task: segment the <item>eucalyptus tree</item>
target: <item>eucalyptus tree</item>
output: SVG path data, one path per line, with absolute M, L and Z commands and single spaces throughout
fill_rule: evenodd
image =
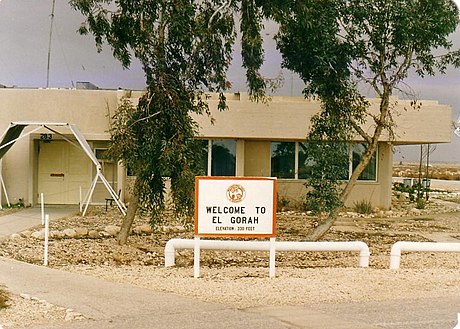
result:
M 209 113 L 205 92 L 215 92 L 219 94 L 219 107 L 222 111 L 226 107 L 224 92 L 230 85 L 225 76 L 231 62 L 233 45 L 236 39 L 236 22 L 240 20 L 243 65 L 246 69 L 249 93 L 254 98 L 260 98 L 264 94 L 265 82 L 259 71 L 263 58 L 261 31 L 261 10 L 257 9 L 254 0 L 231 1 L 197 0 L 71 0 L 70 4 L 85 16 L 85 21 L 79 30 L 82 34 L 92 34 L 99 50 L 106 44 L 110 45 L 114 57 L 120 60 L 124 67 L 129 67 L 134 57 L 139 61 L 145 74 L 146 91 L 136 107 L 127 101 L 122 102 L 113 119 L 111 131 L 112 141 L 109 152 L 115 159 L 123 162 L 136 176 L 133 195 L 117 241 L 121 244 L 126 243 L 137 209 L 147 210 L 152 216 L 152 221 L 156 221 L 165 209 L 165 176 L 171 179 L 171 197 L 174 210 L 179 215 L 191 215 L 193 208 L 193 190 L 194 176 L 200 173 L 200 143 L 194 139 L 197 132 L 197 125 L 191 118 L 190 113 Z
M 309 137 L 313 149 L 311 162 L 316 164 L 313 177 L 308 182 L 313 189 L 307 196 L 318 212 L 326 211 L 326 215 L 309 237 L 315 240 L 324 235 L 336 219 L 338 209 L 347 199 L 358 178 L 369 162 L 384 131 L 393 136 L 395 101 L 392 97 L 396 92 L 409 92 L 405 82 L 409 74 L 421 77 L 445 72 L 449 65 L 460 66 L 460 51 L 454 49 L 449 36 L 457 28 L 459 21 L 458 9 L 452 0 L 294 0 L 290 1 L 268 0 L 266 4 L 265 11 L 279 23 L 280 29 L 276 37 L 279 50 L 282 54 L 284 67 L 297 72 L 306 84 L 304 91 L 307 97 L 318 97 L 322 104 L 322 109 L 312 122 Z M 367 146 L 366 151 L 343 188 L 340 181 L 344 173 L 337 169 L 341 165 L 336 163 L 336 155 L 345 154 L 342 141 L 348 141 L 356 137 L 363 140 Z M 380 100 L 378 113 L 372 113 L 362 90 L 370 90 Z M 371 124 L 371 129 L 365 131 L 362 127 L 364 123 Z M 421 106 L 415 98 L 412 106 Z M 340 152 L 332 152 L 335 144 Z

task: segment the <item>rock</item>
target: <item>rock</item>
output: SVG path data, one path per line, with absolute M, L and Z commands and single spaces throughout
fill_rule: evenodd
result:
M 49 236 L 52 238 L 64 238 L 64 233 L 61 231 L 57 230 L 53 230 L 49 232 Z
M 99 232 L 95 230 L 89 230 L 88 235 L 88 237 L 93 239 L 98 238 L 100 237 Z
M 75 238 L 77 235 L 77 231 L 76 233 L 75 229 L 66 229 L 61 232 L 63 233 L 65 237 L 70 238 Z
M 183 226 L 181 225 L 177 225 L 173 227 L 174 231 L 172 231 L 178 233 L 182 232 L 185 232 L 186 230 L 187 229 Z
M 90 231 L 86 228 L 79 227 L 75 228 L 75 229 L 77 236 L 77 238 L 81 238 L 87 236 L 89 232 Z
M 100 231 L 99 233 L 98 231 L 99 237 L 113 237 L 114 235 L 115 234 L 111 234 L 105 231 Z
M 42 230 L 33 232 L 32 234 L 31 232 L 31 237 L 34 237 L 32 238 L 43 240 L 45 236 L 45 233 L 43 228 Z
M 120 232 L 120 227 L 115 225 L 109 225 L 104 228 L 104 231 L 110 235 L 110 236 L 114 236 Z
M 16 239 L 21 238 L 21 235 L 17 233 L 14 233 L 10 235 L 10 239 Z
M 145 225 L 141 225 L 134 228 L 133 231 L 136 234 L 151 234 L 153 231 L 152 226 L 148 224 L 143 224 Z
M 414 214 L 417 215 L 422 213 L 422 210 L 416 208 L 412 208 L 410 211 L 410 214 Z
M 176 225 L 174 226 L 165 226 L 162 228 L 163 232 L 170 233 L 176 233 L 185 232 L 186 230 L 186 228 L 184 226 L 180 225 Z
M 76 320 L 80 320 L 84 319 L 84 317 L 81 313 L 75 312 L 75 311 L 71 309 L 67 309 L 66 311 L 66 315 L 65 316 L 64 321 L 68 322 Z
M 22 237 L 23 237 L 27 238 L 31 236 L 32 232 L 33 231 L 28 230 L 24 230 L 26 231 L 23 231 L 20 233 Z

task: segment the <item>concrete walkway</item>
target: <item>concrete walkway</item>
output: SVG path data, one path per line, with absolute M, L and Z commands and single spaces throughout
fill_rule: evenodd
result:
M 92 277 L 23 263 L 0 258 L 0 282 L 6 285 L 12 293 L 26 293 L 57 305 L 72 309 L 84 315 L 89 320 L 76 321 L 51 327 L 48 325 L 35 328 L 85 328 L 89 329 L 120 328 L 231 328 L 292 328 L 280 321 L 260 314 L 252 314 L 217 304 L 207 303 L 171 294 L 161 293 L 124 284 L 113 283 Z
M 11 234 L 20 232 L 41 224 L 41 207 L 32 207 L 19 210 L 3 216 L 0 215 L 0 240 L 10 236 Z M 57 219 L 66 217 L 77 214 L 79 210 L 77 207 L 68 206 L 70 207 L 54 206 L 50 207 L 46 206 L 45 209 L 45 214 L 48 214 L 51 221 Z
M 242 327 L 267 329 L 274 328 L 293 328 L 277 319 L 260 314 L 250 313 L 217 304 L 207 303 L 171 294 L 161 293 L 129 285 L 113 283 L 92 277 L 25 263 L 0 257 L 0 283 L 6 286 L 8 290 L 15 294 L 20 294 L 24 293 L 62 307 L 69 308 L 85 316 L 88 320 L 59 324 L 53 327 L 47 326 L 38 326 L 34 328 L 83 328 L 87 329 L 122 328 L 237 328 Z M 28 208 L 0 217 L 0 239 L 41 224 L 41 208 Z M 44 212 L 49 215 L 51 220 L 69 216 L 78 212 L 78 208 L 52 207 L 47 207 Z
M 270 306 L 241 310 L 215 303 L 209 303 L 168 293 L 157 292 L 127 284 L 114 283 L 93 277 L 25 263 L 0 257 L 0 284 L 4 284 L 12 293 L 18 294 L 25 293 L 53 304 L 71 309 L 85 316 L 86 320 L 32 327 L 32 329 L 104 329 L 127 328 L 139 329 L 154 328 L 186 328 L 190 329 L 223 328 L 244 328 L 265 329 L 302 328 L 369 329 L 386 328 L 391 329 L 414 328 L 452 328 L 456 325 L 457 314 L 460 310 L 460 297 L 424 300 L 403 300 L 347 304 L 334 304 L 295 306 Z M 40 208 L 31 208 L 9 215 L 0 217 L 0 231 L 3 237 L 41 223 Z M 52 219 L 71 215 L 75 209 L 51 208 L 46 211 Z

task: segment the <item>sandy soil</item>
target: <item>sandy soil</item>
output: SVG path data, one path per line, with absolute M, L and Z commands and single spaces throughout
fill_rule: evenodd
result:
M 208 301 L 226 304 L 238 308 L 274 305 L 303 305 L 313 303 L 343 303 L 376 300 L 434 297 L 460 294 L 460 254 L 446 253 L 408 253 L 403 255 L 400 271 L 389 270 L 389 252 L 392 244 L 399 240 L 426 241 L 449 239 L 460 239 L 460 213 L 455 211 L 458 205 L 432 197 L 426 211 L 413 211 L 413 205 L 401 199 L 397 208 L 406 209 L 403 216 L 396 210 L 365 217 L 351 212 L 345 212 L 324 240 L 339 241 L 359 240 L 368 244 L 371 251 L 370 268 L 358 268 L 358 256 L 356 252 L 279 252 L 276 256 L 276 278 L 268 279 L 268 252 L 202 251 L 201 264 L 201 278 L 193 279 L 193 253 L 190 249 L 177 252 L 175 267 L 165 269 L 163 249 L 166 241 L 172 238 L 193 238 L 191 227 L 169 220 L 152 233 L 132 234 L 127 246 L 118 246 L 114 237 L 104 231 L 108 225 L 119 224 L 121 216 L 113 209 L 106 213 L 104 208 L 95 208 L 84 218 L 76 216 L 51 223 L 51 230 L 58 232 L 72 227 L 100 232 L 96 237 L 68 238 L 53 238 L 50 244 L 50 266 L 118 282 L 129 283 L 149 289 L 174 293 Z M 29 323 L 41 323 L 45 321 L 64 321 L 67 314 L 65 309 L 41 301 L 13 296 L 10 309 L 0 310 L 0 322 L 5 328 L 23 326 L 25 314 Z M 32 237 L 30 232 L 42 229 L 38 227 L 33 230 L 11 238 L 1 243 L 2 255 L 37 264 L 42 264 L 43 241 Z M 277 240 L 303 241 L 308 232 L 316 223 L 316 219 L 303 212 L 285 211 L 277 215 Z M 138 219 L 134 226 L 139 227 L 146 223 L 146 219 Z

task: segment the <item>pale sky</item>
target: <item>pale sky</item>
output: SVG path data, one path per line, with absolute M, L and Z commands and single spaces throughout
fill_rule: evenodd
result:
M 111 88 L 143 89 L 145 85 L 144 74 L 138 63 L 134 62 L 130 69 L 126 70 L 113 58 L 110 50 L 107 46 L 102 53 L 97 53 L 92 36 L 80 36 L 76 31 L 84 19 L 79 13 L 71 9 L 67 0 L 56 0 L 54 27 L 51 47 L 50 78 L 49 86 L 53 88 L 70 88 L 78 81 L 89 81 L 102 88 Z M 0 85 L 39 88 L 46 86 L 49 35 L 52 0 L 0 0 Z M 449 71 L 446 75 L 422 79 L 413 77 L 407 81 L 421 99 L 437 99 L 440 103 L 452 106 L 454 121 L 460 116 L 460 69 Z M 275 31 L 269 29 L 265 37 L 265 52 L 266 60 L 262 73 L 268 77 L 276 77 L 280 71 L 281 56 L 276 50 L 272 37 Z M 439 146 L 432 156 L 434 160 L 448 162 L 460 162 L 460 138 L 453 135 L 451 144 Z M 246 91 L 244 72 L 241 68 L 241 57 L 236 55 L 228 77 L 233 85 L 233 91 Z M 288 71 L 282 71 L 286 84 L 276 93 L 282 95 L 301 95 L 302 82 Z M 417 160 L 418 147 L 404 150 L 404 160 Z M 460 29 L 451 36 L 457 48 L 460 48 Z M 402 157 L 397 153 L 396 158 Z

